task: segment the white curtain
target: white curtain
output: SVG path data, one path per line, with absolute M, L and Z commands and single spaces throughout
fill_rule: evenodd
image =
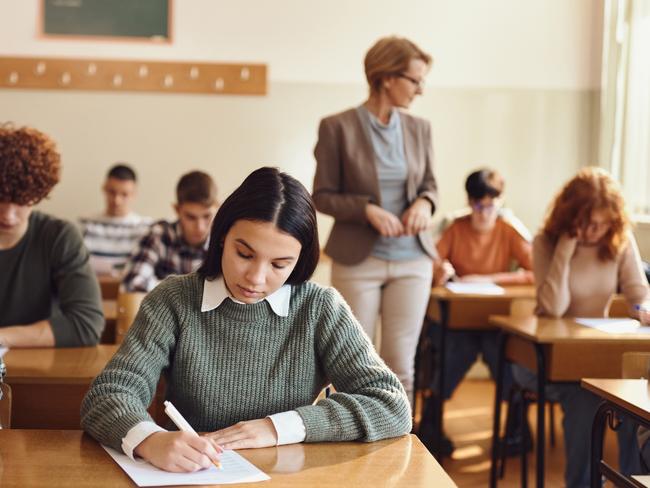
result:
M 600 124 L 600 143 L 599 152 L 601 164 L 609 169 L 621 183 L 630 210 L 635 214 L 650 214 L 650 0 L 605 0 L 602 81 Z

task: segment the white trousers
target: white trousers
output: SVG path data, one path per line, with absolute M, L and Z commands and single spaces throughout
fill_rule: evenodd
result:
M 332 263 L 331 280 L 333 286 L 342 294 L 371 340 L 375 343 L 377 318 L 381 316 L 381 342 L 378 352 L 388 366 L 398 377 L 404 387 L 411 402 L 413 402 L 414 364 L 417 345 L 430 294 L 432 279 L 432 261 L 428 257 L 405 261 L 388 261 L 370 256 L 359 264 L 350 266 Z

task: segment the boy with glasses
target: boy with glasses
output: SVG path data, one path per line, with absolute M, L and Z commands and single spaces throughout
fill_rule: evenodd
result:
M 503 199 L 504 180 L 496 170 L 484 168 L 471 173 L 467 178 L 465 186 L 471 213 L 456 219 L 443 233 L 436 246 L 439 258 L 434 265 L 434 285 L 441 285 L 450 280 L 469 282 L 492 282 L 500 285 L 529 284 L 533 282 L 531 244 L 517 228 L 500 215 Z M 496 376 L 498 351 L 496 331 L 484 331 L 447 330 L 447 346 L 449 353 L 445 355 L 445 383 L 444 399 L 449 399 L 460 382 L 481 353 L 490 370 L 492 377 Z M 521 448 L 521 427 L 517 426 L 511 439 L 506 439 L 506 453 L 510 455 L 517 454 Z M 443 450 L 449 455 L 453 450 L 453 445 L 449 439 L 443 437 Z M 506 368 L 504 383 L 507 392 L 512 382 L 510 368 Z M 434 325 L 433 334 L 439 333 L 439 328 Z
M 434 284 L 441 285 L 451 279 L 468 282 L 492 282 L 500 285 L 529 284 L 533 282 L 531 245 L 524 233 L 500 215 L 500 211 L 503 204 L 502 192 L 504 187 L 504 180 L 498 172 L 486 168 L 474 172 L 468 176 L 465 186 L 471 213 L 455 220 L 443 233 L 437 244 L 439 258 L 434 268 Z M 514 261 L 518 266 L 513 270 Z

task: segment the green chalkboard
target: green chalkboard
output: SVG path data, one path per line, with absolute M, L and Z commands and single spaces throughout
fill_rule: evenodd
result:
M 42 0 L 43 30 L 44 35 L 154 38 L 156 40 L 170 40 L 170 10 L 172 0 Z

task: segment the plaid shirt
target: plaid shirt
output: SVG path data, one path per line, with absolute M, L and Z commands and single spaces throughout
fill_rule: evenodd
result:
M 167 276 L 175 274 L 185 274 L 195 271 L 202 264 L 207 252 L 208 240 L 201 248 L 188 245 L 183 238 L 179 221 L 172 223 L 162 220 L 152 225 L 150 231 L 141 239 L 137 248 L 131 256 L 127 266 L 123 284 L 127 292 L 140 291 L 148 292 Z

